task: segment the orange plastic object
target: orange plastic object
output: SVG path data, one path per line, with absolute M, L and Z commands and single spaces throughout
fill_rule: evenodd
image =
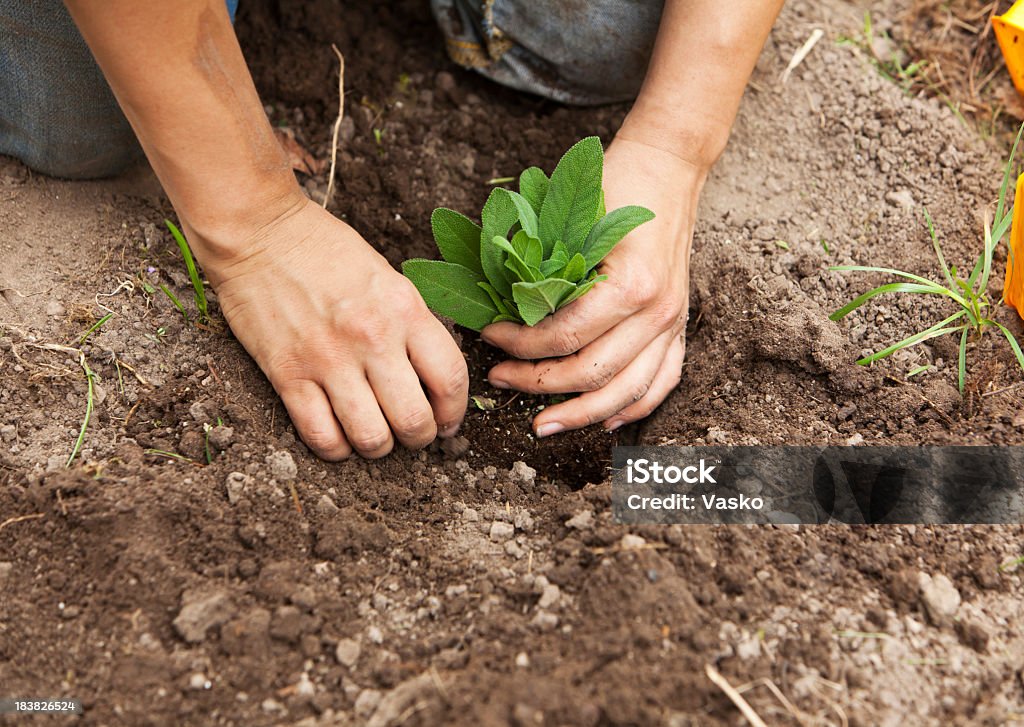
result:
M 1024 95 L 1024 0 L 1018 0 L 1004 15 L 993 17 L 992 21 L 995 34 L 1011 77 L 1018 92 Z
M 1010 242 L 1004 286 L 1003 299 L 1006 304 L 1016 308 L 1019 314 L 1024 318 L 1024 173 L 1018 177 L 1011 229 Z

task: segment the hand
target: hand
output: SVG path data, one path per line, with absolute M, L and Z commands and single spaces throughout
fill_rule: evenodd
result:
M 279 394 L 303 440 L 319 457 L 339 461 L 355 451 L 370 459 L 383 456 L 393 449 L 395 438 L 409 448 L 422 448 L 438 436 L 454 436 L 463 418 L 468 397 L 468 371 L 461 351 L 443 325 L 429 312 L 413 285 L 396 271 L 351 228 L 304 197 L 246 241 L 244 256 L 201 263 L 218 291 L 220 305 L 234 333 L 263 370 Z
M 489 372 L 491 385 L 542 394 L 584 392 L 579 396 L 544 409 L 533 421 L 538 438 L 603 421 L 608 431 L 648 416 L 679 383 L 684 355 L 684 332 L 687 318 L 689 257 L 698 200 L 707 171 L 667 151 L 619 136 L 608 148 L 605 165 L 606 206 L 609 210 L 633 203 L 653 209 L 657 218 L 633 231 L 606 257 L 599 270 L 610 277 L 583 297 L 531 328 L 507 322 L 487 326 L 482 337 L 518 359 L 501 362 Z

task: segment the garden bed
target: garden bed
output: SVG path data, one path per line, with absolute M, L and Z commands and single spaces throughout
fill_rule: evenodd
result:
M 488 389 L 483 375 L 495 355 L 467 332 L 462 335 L 476 395 L 495 399 L 500 411 L 469 410 L 464 452 L 399 452 L 381 461 L 320 462 L 299 443 L 272 388 L 222 325 L 186 326 L 166 296 L 145 291 L 162 283 L 189 299 L 180 256 L 159 223 L 172 211 L 146 170 L 111 182 L 67 183 L 36 176 L 3 158 L 0 169 L 0 492 L 0 696 L 80 697 L 88 723 L 403 724 L 738 724 L 738 711 L 704 671 L 711 663 L 735 686 L 756 682 L 745 696 L 769 724 L 797 724 L 790 710 L 760 680 L 770 680 L 804 716 L 842 724 L 1003 724 L 1024 712 L 1021 571 L 1000 566 L 1022 556 L 1022 527 L 622 527 L 611 522 L 607 467 L 613 438 L 598 429 L 537 442 L 529 433 L 529 417 L 545 400 Z M 728 149 L 706 187 L 694 251 L 687 359 L 681 386 L 649 420 L 621 434 L 623 442 L 697 444 L 1023 444 L 1024 387 L 1011 352 L 990 337 L 970 349 L 966 397 L 956 391 L 956 341 L 920 347 L 865 370 L 853 360 L 950 315 L 940 302 L 883 298 L 836 324 L 827 314 L 881 279 L 827 271 L 835 264 L 886 265 L 929 276 L 939 274 L 920 208 L 928 206 L 951 262 L 973 261 L 980 249 L 983 212 L 994 202 L 1007 149 L 977 139 L 940 101 L 911 98 L 879 76 L 861 51 L 836 39 L 859 28 L 860 10 L 833 1 L 789 3 L 764 52 Z M 609 142 L 626 108 L 568 109 L 494 87 L 448 62 L 425 3 L 243 3 L 238 30 L 270 115 L 318 159 L 326 159 L 337 101 L 335 42 L 346 55 L 347 105 L 334 210 L 393 262 L 432 254 L 428 215 L 434 206 L 479 210 L 491 181 L 535 164 L 549 170 L 572 142 L 594 132 Z M 74 466 L 65 468 L 85 411 L 87 383 L 76 355 L 44 346 L 73 344 L 108 309 L 115 314 L 83 348 L 97 379 L 95 411 Z M 792 55 L 818 26 L 827 34 L 784 86 L 778 78 Z M 323 173 L 303 180 L 314 197 L 326 187 Z M 1022 322 L 1006 308 L 998 317 L 1020 336 Z M 962 600 L 954 620 L 944 577 Z

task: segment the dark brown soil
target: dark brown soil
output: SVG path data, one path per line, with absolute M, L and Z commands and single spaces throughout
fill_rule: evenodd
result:
M 170 210 L 146 169 L 122 180 L 81 185 L 40 178 L 0 158 L 0 557 L 0 696 L 77 697 L 87 706 L 83 724 L 736 725 L 743 718 L 704 670 L 714 665 L 769 724 L 1007 724 L 1024 714 L 1024 612 L 1020 569 L 1004 565 L 1021 556 L 1022 527 L 637 527 L 612 524 L 606 469 L 613 439 L 599 430 L 537 442 L 529 434 L 529 418 L 544 401 L 491 390 L 483 378 L 495 352 L 464 334 L 475 394 L 503 407 L 467 415 L 465 451 L 398 452 L 383 460 L 323 464 L 303 448 L 266 380 L 223 326 L 186 326 L 166 297 L 145 292 L 163 282 L 189 300 L 180 259 L 158 224 Z M 879 77 L 861 51 L 835 41 L 860 25 L 859 10 L 833 1 L 790 3 L 766 48 L 728 150 L 705 191 L 692 274 L 691 332 L 683 384 L 653 417 L 623 439 L 645 443 L 1024 443 L 1020 373 L 1006 347 L 989 338 L 972 348 L 970 395 L 957 396 L 953 352 L 941 341 L 864 370 L 853 359 L 948 315 L 938 303 L 887 299 L 837 326 L 826 314 L 874 281 L 828 271 L 828 264 L 885 264 L 932 276 L 937 271 L 918 209 L 927 204 L 953 262 L 976 255 L 983 209 L 994 199 L 1003 148 L 977 140 L 940 103 L 909 97 Z M 431 252 L 428 218 L 434 205 L 479 210 L 492 180 L 534 163 L 549 169 L 571 142 L 593 132 L 609 140 L 626 108 L 569 109 L 495 88 L 447 62 L 425 2 L 343 3 L 244 2 L 238 30 L 270 114 L 318 159 L 325 159 L 337 101 L 333 41 L 347 55 L 347 112 L 335 213 L 352 223 L 393 262 Z M 45 346 L 71 343 L 109 309 L 115 316 L 83 348 L 97 379 L 96 410 L 74 466 L 65 468 L 85 410 L 86 385 L 77 354 Z M 962 601 L 948 621 L 929 611 L 935 581 L 947 576 Z M 828 34 L 784 87 L 778 74 L 816 26 Z M 323 175 L 303 180 L 313 196 L 324 191 Z M 800 719 L 765 686 L 770 681 L 794 705 Z M 1016 314 L 1002 309 L 999 318 L 1021 334 Z M 907 378 L 923 362 L 935 368 Z

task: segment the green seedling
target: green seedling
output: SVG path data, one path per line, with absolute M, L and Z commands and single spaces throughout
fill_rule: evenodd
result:
M 966 356 L 969 339 L 981 337 L 987 330 L 996 329 L 1005 336 L 1022 370 L 1024 370 L 1024 353 L 1013 334 L 1002 324 L 990 317 L 989 310 L 992 305 L 987 292 L 995 248 L 1009 231 L 1012 220 L 1012 205 L 1007 207 L 1006 200 L 1014 160 L 1024 129 L 1022 125 L 1011 151 L 998 197 L 994 220 L 984 222 L 984 248 L 967 277 L 961 276 L 955 266 L 947 266 L 933 221 L 925 208 L 924 215 L 937 260 L 945 282 L 939 282 L 896 269 L 870 266 L 833 266 L 830 270 L 886 273 L 902 278 L 904 282 L 889 282 L 864 293 L 830 315 L 831 320 L 838 321 L 877 296 L 888 293 L 902 293 L 943 296 L 954 302 L 958 310 L 934 325 L 857 361 L 860 365 L 868 365 L 903 349 L 941 336 L 959 334 L 958 363 L 958 388 L 963 394 L 966 377 Z
M 169 220 L 165 219 L 165 223 L 173 236 L 185 261 L 188 273 L 193 287 L 195 303 L 199 312 L 200 321 L 205 322 L 209 320 L 208 307 L 204 286 L 188 244 L 182 232 Z
M 108 313 L 94 324 L 82 334 L 78 341 L 79 346 L 83 345 L 90 335 L 99 329 L 113 317 L 113 313 Z
M 79 363 L 85 373 L 87 382 L 87 399 L 85 412 L 78 436 L 72 451 L 65 465 L 66 468 L 71 466 L 81 449 L 83 445 L 86 433 L 94 408 L 95 391 L 94 387 L 95 375 L 89 366 L 84 353 L 79 350 Z
M 523 171 L 519 179 L 519 193 L 498 187 L 492 191 L 482 211 L 480 226 L 458 212 L 443 208 L 434 210 L 430 223 L 443 261 L 415 259 L 404 262 L 402 271 L 417 287 L 430 309 L 476 332 L 494 322 L 510 321 L 531 326 L 590 291 L 605 275 L 598 275 L 597 266 L 622 238 L 638 226 L 654 218 L 654 213 L 643 207 L 629 205 L 606 214 L 602 184 L 604 154 L 599 138 L 590 136 L 576 143 L 561 159 L 550 178 L 536 166 Z
M 190 321 L 186 310 L 184 306 L 176 296 L 165 284 L 161 284 L 160 289 L 169 299 L 182 316 L 186 324 Z

